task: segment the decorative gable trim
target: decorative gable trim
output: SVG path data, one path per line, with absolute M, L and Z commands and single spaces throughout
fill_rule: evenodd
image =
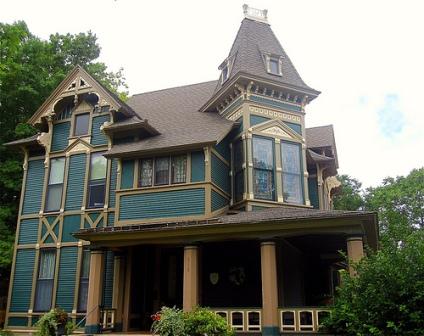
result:
M 266 135 L 271 135 L 276 138 L 289 139 L 298 142 L 304 143 L 305 139 L 296 132 L 286 125 L 283 121 L 277 119 L 274 119 L 261 123 L 256 126 L 250 128 L 249 131 L 256 133 L 260 133 Z
M 66 156 L 68 156 L 79 153 L 83 152 L 87 153 L 91 151 L 94 148 L 88 142 L 81 138 L 79 138 L 75 140 L 67 147 L 66 151 Z

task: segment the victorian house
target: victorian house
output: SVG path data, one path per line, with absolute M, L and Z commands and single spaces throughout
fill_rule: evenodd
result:
M 339 184 L 336 178 L 338 162 L 333 126 L 305 128 L 306 107 L 321 93 L 304 82 L 271 29 L 265 11 L 244 6 L 244 18 L 227 58 L 220 62 L 218 80 L 133 95 L 127 102 L 123 102 L 81 67 L 76 67 L 27 122 L 39 129 L 39 134 L 7 144 L 24 152 L 24 173 L 5 327 L 16 332 L 31 330 L 42 314 L 54 307 L 62 307 L 87 334 L 105 331 L 149 331 L 151 323 L 150 316 L 164 306 L 176 306 L 188 311 L 198 305 L 209 307 L 224 317 L 237 332 L 269 335 L 317 332 L 339 281 L 339 270 L 350 269 L 339 252 L 344 251 L 353 262 L 362 258 L 364 244 L 376 249 L 378 234 L 375 213 L 332 210 L 332 193 Z

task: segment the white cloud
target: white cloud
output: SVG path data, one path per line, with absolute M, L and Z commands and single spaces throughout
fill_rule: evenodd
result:
M 424 119 L 420 101 L 422 83 L 424 76 L 424 49 L 421 42 L 424 23 L 422 16 L 424 5 L 422 1 L 361 0 L 353 1 L 325 0 L 271 1 L 248 1 L 251 6 L 268 9 L 270 22 L 275 33 L 305 81 L 323 93 L 307 108 L 307 126 L 334 124 L 342 173 L 347 173 L 363 181 L 366 186 L 378 184 L 387 175 L 407 174 L 412 168 L 424 166 L 422 150 L 424 143 Z M 242 1 L 160 1 L 98 0 L 69 2 L 53 0 L 44 1 L 2 0 L 0 22 L 24 19 L 33 33 L 44 38 L 55 32 L 74 33 L 91 29 L 97 34 L 102 50 L 101 59 L 113 69 L 124 67 L 131 93 L 135 93 L 218 78 L 217 67 L 227 55 L 242 18 Z M 385 105 L 385 96 L 392 93 L 398 97 L 396 109 L 402 115 L 403 127 L 394 137 L 387 138 L 380 131 L 382 124 L 379 113 Z M 387 125 L 397 122 L 397 115 L 393 113 Z

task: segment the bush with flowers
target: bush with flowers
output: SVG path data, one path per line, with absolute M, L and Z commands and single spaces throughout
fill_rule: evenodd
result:
M 171 308 L 167 307 L 162 307 L 161 311 L 151 316 L 153 321 L 152 328 L 152 333 L 162 336 L 233 336 L 234 332 L 228 325 L 225 319 L 206 308 L 199 307 L 190 312 L 185 312 L 175 307 Z

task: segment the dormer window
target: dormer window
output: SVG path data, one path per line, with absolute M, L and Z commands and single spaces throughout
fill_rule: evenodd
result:
M 266 55 L 266 62 L 267 72 L 274 75 L 281 76 L 282 76 L 282 57 Z
M 222 70 L 222 83 L 224 83 L 228 78 L 229 71 L 228 66 L 229 65 L 225 65 L 223 69 Z
M 225 60 L 222 63 L 219 67 L 218 69 L 221 70 L 221 84 L 222 84 L 227 81 L 230 75 L 231 71 L 232 63 L 234 56 L 233 54 L 232 56 L 230 56 Z

